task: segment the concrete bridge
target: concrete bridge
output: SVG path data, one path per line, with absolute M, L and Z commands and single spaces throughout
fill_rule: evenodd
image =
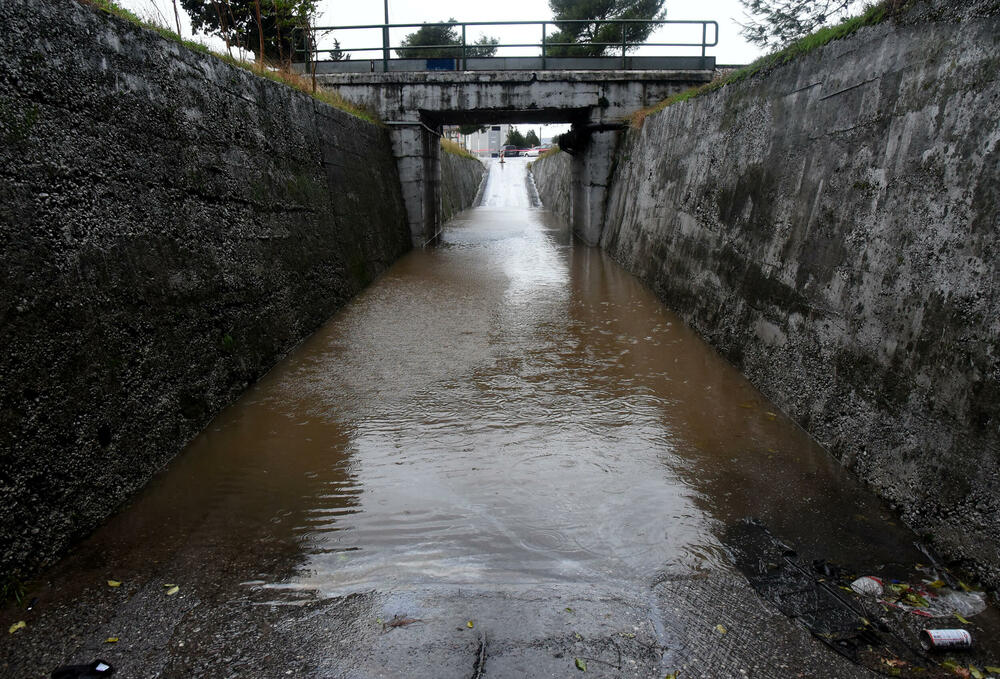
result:
M 440 190 L 440 147 L 438 142 L 443 125 L 482 123 L 572 123 L 574 145 L 566 149 L 573 154 L 573 174 L 571 220 L 575 232 L 586 242 L 595 244 L 599 238 L 609 176 L 616 143 L 616 132 L 630 113 L 690 87 L 710 81 L 715 71 L 704 67 L 684 70 L 650 71 L 523 71 L 345 73 L 319 75 L 319 82 L 338 91 L 345 99 L 373 110 L 392 127 L 394 152 L 400 175 L 410 230 L 415 247 L 434 241 L 441 227 Z

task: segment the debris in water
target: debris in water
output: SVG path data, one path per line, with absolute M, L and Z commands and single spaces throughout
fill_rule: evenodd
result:
M 971 648 L 973 642 L 971 634 L 967 631 L 962 629 L 923 629 L 920 634 L 920 640 L 922 647 L 926 650 L 937 650 L 946 651 L 950 650 Z
M 9 634 L 13 634 L 17 632 L 22 629 L 26 629 L 27 625 L 25 621 L 21 620 L 13 624 L 9 628 Z
M 883 583 L 881 579 L 873 576 L 863 576 L 853 581 L 850 586 L 852 590 L 858 594 L 877 598 L 882 596 L 884 589 Z
M 474 628 L 474 622 L 471 620 L 467 622 L 467 628 L 471 628 L 470 629 Z
M 580 658 L 575 658 L 575 665 L 577 669 L 583 672 L 587 672 L 587 666 L 584 660 Z
M 108 581 L 107 579 L 107 585 L 112 588 L 116 588 L 120 587 L 122 583 L 121 581 L 113 580 L 109 579 Z
M 106 638 L 105 643 L 116 643 L 119 641 L 119 637 L 110 637 Z
M 168 596 L 172 596 L 178 593 L 179 591 L 179 586 L 175 585 L 170 585 L 166 592 L 167 597 Z
M 51 679 L 93 679 L 110 676 L 115 672 L 114 668 L 107 662 L 100 660 L 96 660 L 88 665 L 71 665 L 58 668 L 51 673 Z
M 723 635 L 727 634 L 728 630 L 725 626 L 721 624 L 717 624 L 714 629 L 719 635 Z

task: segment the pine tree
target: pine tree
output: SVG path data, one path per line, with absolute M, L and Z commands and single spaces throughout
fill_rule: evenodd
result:
M 603 23 L 609 20 L 662 20 L 665 15 L 663 8 L 664 0 L 548 0 L 559 31 L 547 37 L 546 43 L 582 43 L 578 45 L 546 47 L 546 56 L 600 56 L 606 54 L 620 53 L 622 37 L 622 25 Z M 634 24 L 625 26 L 625 38 L 628 42 L 637 43 L 647 39 L 655 26 L 651 24 Z M 559 24 L 560 20 L 581 20 L 589 23 L 569 23 Z M 615 43 L 606 46 L 592 43 Z

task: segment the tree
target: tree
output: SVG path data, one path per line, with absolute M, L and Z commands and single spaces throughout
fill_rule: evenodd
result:
M 742 25 L 741 33 L 748 41 L 767 48 L 779 48 L 814 31 L 823 25 L 835 20 L 844 18 L 862 5 L 861 0 L 740 0 L 747 12 L 748 23 Z
M 401 58 L 462 58 L 462 40 L 454 25 L 455 19 L 450 17 L 447 22 L 436 24 L 423 24 L 419 30 L 406 36 L 395 53 Z M 498 38 L 483 36 L 473 44 L 467 46 L 465 56 L 470 57 L 486 57 L 493 56 L 497 50 Z
M 528 131 L 524 137 L 524 141 L 525 147 L 532 148 L 540 145 L 540 141 L 537 135 L 533 129 Z
M 332 61 L 350 60 L 350 53 L 344 52 L 341 48 L 339 40 L 335 39 L 333 41 L 333 48 L 328 51 L 328 58 Z
M 548 0 L 559 30 L 546 38 L 546 43 L 580 43 L 580 45 L 546 47 L 546 56 L 599 56 L 619 52 L 622 39 L 622 25 L 603 23 L 609 20 L 662 20 L 665 15 L 663 8 L 664 0 Z M 655 26 L 651 24 L 625 24 L 625 40 L 634 43 L 646 41 Z M 588 23 L 559 23 L 561 20 L 580 20 Z M 592 43 L 616 43 L 608 46 L 596 45 Z
M 317 0 L 180 0 L 181 5 L 190 16 L 194 32 L 220 36 L 228 45 L 251 51 L 259 59 L 275 63 L 300 62 L 308 59 L 313 42 L 308 36 L 308 29 L 316 13 Z
M 504 143 L 506 145 L 512 145 L 519 149 L 526 147 L 526 141 L 523 135 L 515 128 L 510 128 Z

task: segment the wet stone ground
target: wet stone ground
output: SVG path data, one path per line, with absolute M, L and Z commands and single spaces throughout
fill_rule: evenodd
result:
M 410 253 L 222 414 L 125 509 L 29 586 L 25 601 L 3 609 L 4 634 L 0 646 L 0 676 L 47 677 L 56 667 L 105 659 L 121 677 L 682 677 L 864 677 L 876 674 L 836 652 L 804 622 L 829 595 L 884 634 L 913 646 L 919 626 L 969 628 L 977 641 L 974 651 L 952 654 L 953 671 L 987 674 L 998 663 L 996 609 L 965 618 L 909 618 L 849 591 L 852 578 L 867 574 L 919 585 L 937 578 L 911 532 L 645 290 L 599 251 L 573 243 L 565 227 L 530 201 L 523 160 L 492 166 L 482 205 L 452 220 L 439 247 Z M 953 676 L 920 654 L 921 672 L 885 654 L 866 663 L 887 676 Z M 790 562 L 812 574 L 797 593 L 761 585 Z M 752 516 L 774 541 L 758 549 L 732 538 Z M 811 569 L 817 560 L 838 565 L 835 577 Z

